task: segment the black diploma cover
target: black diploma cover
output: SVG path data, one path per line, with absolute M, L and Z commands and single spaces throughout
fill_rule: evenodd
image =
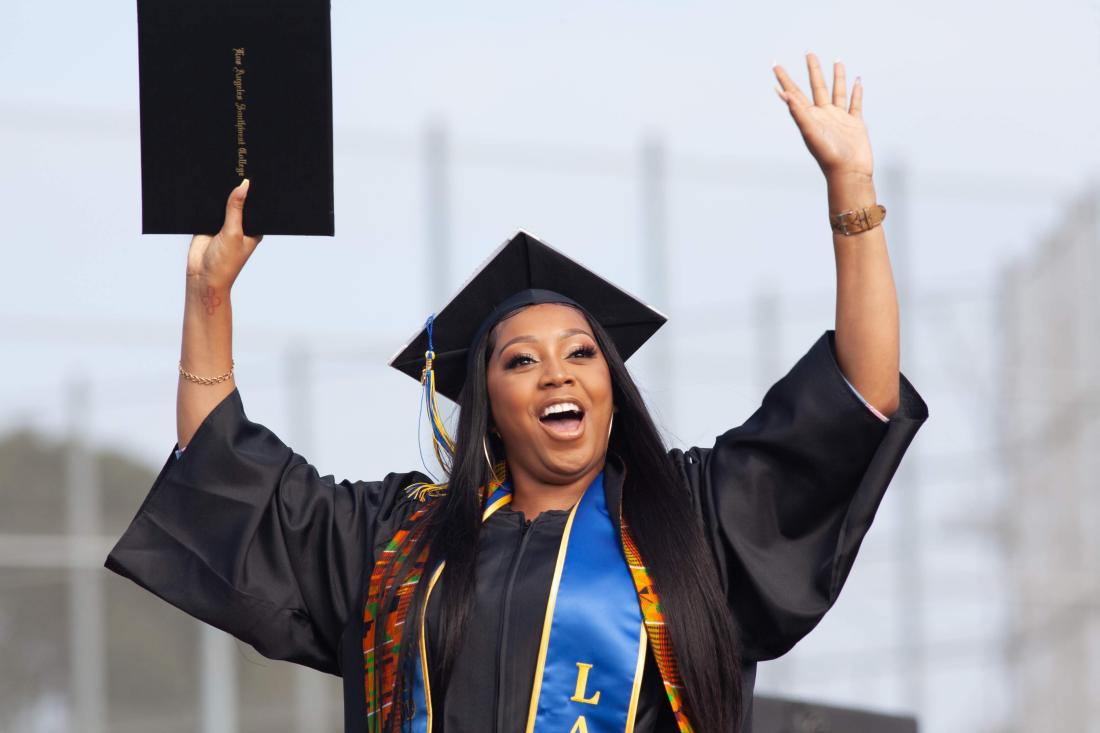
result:
M 247 176 L 250 186 L 244 213 L 244 230 L 249 234 L 334 235 L 330 0 L 137 0 L 138 21 L 142 195 L 142 233 L 214 234 L 221 229 L 229 191 Z

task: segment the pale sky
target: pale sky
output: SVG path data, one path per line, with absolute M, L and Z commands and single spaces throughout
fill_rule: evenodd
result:
M 249 417 L 269 425 L 328 473 L 362 479 L 415 466 L 416 386 L 382 365 L 448 294 L 429 294 L 421 139 L 430 120 L 444 124 L 454 144 L 450 284 L 457 285 L 490 250 L 521 227 L 647 298 L 640 259 L 639 148 L 650 136 L 662 140 L 669 153 L 669 302 L 654 304 L 673 316 L 662 346 L 675 354 L 672 393 L 663 393 L 642 356 L 638 371 L 676 441 L 698 444 L 747 417 L 764 393 L 750 320 L 753 297 L 765 287 L 779 294 L 790 322 L 769 379 L 777 379 L 832 321 L 833 265 L 822 178 L 774 89 L 771 63 L 780 61 L 805 88 L 804 50 L 845 61 L 850 79 L 860 74 L 893 263 L 916 294 L 901 367 L 929 402 L 933 417 L 917 440 L 922 451 L 989 445 L 982 416 L 992 393 L 982 381 L 960 382 L 958 374 L 986 367 L 991 349 L 992 286 L 1000 266 L 1034 248 L 1058 223 L 1063 207 L 1100 178 L 1100 2 L 829 2 L 825 3 L 606 2 L 369 4 L 333 2 L 336 238 L 267 237 L 234 289 L 238 381 Z M 0 290 L 0 336 L 6 367 L 0 385 L 0 430 L 27 422 L 54 432 L 64 426 L 64 385 L 68 375 L 81 374 L 93 384 L 92 438 L 159 466 L 175 440 L 173 417 L 186 236 L 141 236 L 135 3 L 47 3 L 7 0 L 0 14 L 0 205 L 6 286 Z M 808 660 L 760 682 L 772 690 L 894 710 L 907 709 L 902 670 L 887 650 L 898 632 L 892 608 L 869 600 L 890 591 L 891 569 L 858 563 L 843 600 L 805 644 L 812 654 L 846 654 L 825 675 Z M 923 731 L 989 730 L 1004 718 L 968 704 L 977 694 L 1004 703 L 1009 690 L 993 656 L 942 664 L 926 685 Z M 315 402 L 309 428 L 291 424 L 283 353 L 296 338 L 318 354 L 308 393 Z M 973 603 L 927 621 L 937 650 L 988 626 L 989 607 Z M 864 551 L 888 553 L 892 521 L 888 501 Z M 964 483 L 930 495 L 933 517 L 953 493 L 981 502 L 981 486 Z M 988 572 L 987 545 L 960 556 Z M 890 166 L 904 167 L 908 197 L 891 183 Z M 853 644 L 870 636 L 865 657 Z

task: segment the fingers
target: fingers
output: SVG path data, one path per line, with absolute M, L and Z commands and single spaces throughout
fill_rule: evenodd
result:
M 833 70 L 834 75 L 833 82 L 832 103 L 843 110 L 847 101 L 846 79 L 844 66 L 839 60 L 834 61 Z
M 828 91 L 820 65 L 816 55 L 812 53 L 807 53 L 806 58 L 814 104 L 819 106 L 828 104 L 830 100 Z
M 232 190 L 228 198 L 222 232 L 227 235 L 236 236 L 243 236 L 243 208 L 250 182 L 245 177 L 239 185 Z
M 861 81 L 861 77 L 857 76 L 854 82 L 849 113 L 854 115 L 862 120 L 862 108 L 863 86 Z
M 810 104 L 810 101 L 782 67 L 777 64 L 773 64 L 773 70 L 781 86 L 780 98 L 792 105 L 794 107 L 800 108 Z
M 811 52 L 807 52 L 806 57 L 813 99 L 812 104 L 818 106 L 834 105 L 858 117 L 862 117 L 862 82 L 858 76 L 852 86 L 851 101 L 849 105 L 845 67 L 838 59 L 833 65 L 833 89 L 830 96 L 817 56 Z M 791 113 L 796 115 L 812 103 L 780 65 L 773 63 L 773 71 L 781 85 L 776 92 L 782 100 L 788 103 Z

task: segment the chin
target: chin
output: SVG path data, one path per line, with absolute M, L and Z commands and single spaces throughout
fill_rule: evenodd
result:
M 551 449 L 550 454 L 542 456 L 542 462 L 546 469 L 555 476 L 570 477 L 575 477 L 588 471 L 600 461 L 600 456 L 590 449 L 558 450 Z

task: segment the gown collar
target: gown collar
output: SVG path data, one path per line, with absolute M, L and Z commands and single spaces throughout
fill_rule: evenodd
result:
M 616 454 L 608 452 L 602 472 L 604 496 L 609 515 L 618 536 L 621 531 L 621 502 L 626 470 L 625 464 L 621 458 Z M 503 483 L 502 488 L 507 488 L 508 492 L 512 490 L 510 478 Z M 566 513 L 570 510 L 549 510 L 560 514 Z M 508 506 L 504 506 L 504 511 L 509 512 L 514 511 Z

